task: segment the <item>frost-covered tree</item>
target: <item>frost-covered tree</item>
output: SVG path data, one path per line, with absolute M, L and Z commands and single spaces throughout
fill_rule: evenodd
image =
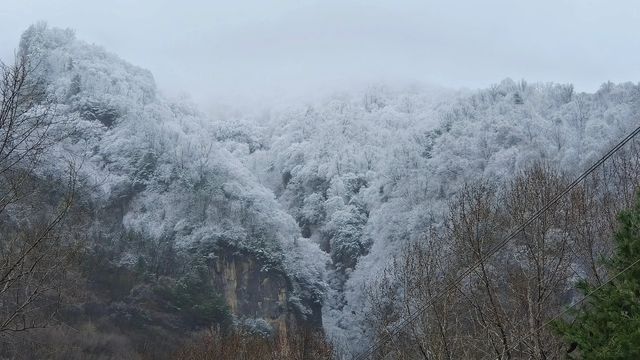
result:
M 38 105 L 19 107 L 24 124 L 34 123 L 43 98 L 55 111 L 42 118 L 57 141 L 49 145 L 29 170 L 46 200 L 28 203 L 39 208 L 37 215 L 54 214 L 65 209 L 44 204 L 50 199 L 63 199 L 64 185 L 51 185 L 65 174 L 62 158 L 79 159 L 83 166 L 77 170 L 79 192 L 75 198 L 86 221 L 79 246 L 83 250 L 78 290 L 94 298 L 93 311 L 81 307 L 86 299 L 69 299 L 69 306 L 80 311 L 67 318 L 81 326 L 90 320 L 102 324 L 118 324 L 129 344 L 149 341 L 158 344 L 157 352 L 168 351 L 192 331 L 227 322 L 220 299 L 223 289 L 205 287 L 211 284 L 216 262 L 223 255 L 236 256 L 255 263 L 259 274 L 277 274 L 287 295 L 283 305 L 282 312 L 290 315 L 286 321 L 315 322 L 325 289 L 322 270 L 327 259 L 317 245 L 302 237 L 294 219 L 281 208 L 271 191 L 265 188 L 241 161 L 216 142 L 217 128 L 190 102 L 168 100 L 156 88 L 153 76 L 146 70 L 133 66 L 101 48 L 76 39 L 72 31 L 50 28 L 42 23 L 29 28 L 22 36 L 19 53 L 28 61 L 38 65 L 30 75 L 38 95 L 24 98 L 25 103 Z M 12 216 L 12 229 L 26 229 L 25 224 L 40 224 L 38 216 L 23 217 L 24 212 L 9 212 L 8 206 L 1 215 Z M 26 145 L 38 145 L 39 126 L 26 141 L 15 137 L 18 150 L 6 158 L 26 161 L 36 157 L 18 156 Z M 163 334 L 154 337 L 154 332 L 133 333 L 133 327 L 150 323 Z M 16 234 L 3 232 L 2 245 L 13 251 L 22 249 L 4 241 L 4 237 Z M 108 338 L 109 326 L 98 328 L 96 337 Z M 228 133 L 229 138 L 243 138 L 240 130 Z M 48 235 L 46 245 L 60 251 L 52 239 Z M 13 255 L 11 251 L 0 251 L 1 256 Z M 11 281 L 15 280 L 10 265 L 8 273 Z M 2 182 L 9 188 L 17 182 Z M 20 325 L 28 317 L 19 316 Z M 200 273 L 202 263 L 208 271 Z M 3 315 L 8 307 L 2 302 Z M 54 334 L 56 329 L 41 336 Z
M 615 140 L 625 135 L 636 122 L 640 100 L 637 83 L 606 84 L 594 94 L 576 93 L 571 85 L 517 82 L 507 79 L 488 89 L 470 92 L 457 92 L 416 88 L 376 87 L 330 97 L 300 106 L 279 106 L 256 115 L 237 116 L 229 126 L 236 128 L 239 120 L 243 128 L 255 131 L 251 138 L 260 137 L 265 145 L 255 152 L 235 152 L 276 194 L 280 202 L 296 220 L 304 235 L 330 252 L 328 233 L 344 225 L 344 233 L 349 235 L 354 228 L 361 233 L 347 238 L 361 240 L 348 243 L 356 255 L 354 269 L 337 275 L 325 309 L 325 324 L 329 332 L 351 345 L 366 337 L 361 330 L 363 322 L 360 309 L 364 306 L 360 288 L 408 243 L 421 240 L 425 231 L 444 222 L 449 200 L 460 192 L 464 184 L 480 178 L 497 189 L 522 170 L 540 161 L 566 171 L 566 176 L 573 176 L 599 158 Z M 589 250 L 596 257 L 607 252 L 607 245 L 598 240 L 606 227 L 604 220 L 578 234 L 581 241 L 573 250 L 582 253 L 581 259 L 588 259 Z M 636 181 L 632 163 L 624 164 L 624 157 L 619 157 L 617 169 L 629 168 L 624 177 L 614 177 L 618 185 L 598 195 L 605 204 L 607 196 L 627 194 L 627 189 Z M 355 200 L 365 219 L 363 226 L 354 226 L 351 221 L 332 222 L 332 215 L 350 205 Z M 222 145 L 231 149 L 242 149 L 243 138 L 222 140 Z M 575 210 L 571 215 L 576 222 L 585 213 Z M 332 279 L 336 264 L 331 264 L 328 275 Z M 226 119 L 218 119 L 218 127 L 225 128 Z M 595 200 L 588 195 L 582 198 L 587 204 Z M 351 188 L 351 179 L 358 179 Z M 561 242 L 567 240 L 556 234 Z

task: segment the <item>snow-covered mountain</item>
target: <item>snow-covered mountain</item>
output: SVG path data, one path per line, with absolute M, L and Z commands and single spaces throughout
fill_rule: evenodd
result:
M 529 84 L 508 79 L 486 90 L 459 92 L 416 87 L 401 89 L 377 85 L 353 94 L 330 97 L 323 101 L 274 109 L 265 114 L 219 119 L 217 138 L 277 194 L 279 201 L 297 221 L 303 233 L 330 254 L 332 262 L 327 271 L 330 288 L 323 310 L 324 324 L 328 334 L 352 350 L 370 341 L 371 335 L 365 323 L 367 311 L 363 289 L 373 281 L 408 242 L 419 241 L 432 229 L 441 226 L 450 200 L 465 183 L 482 179 L 499 186 L 523 170 L 541 161 L 572 176 L 587 168 L 613 145 L 637 126 L 640 113 L 640 85 L 629 83 L 619 84 L 605 83 L 596 94 L 576 93 L 571 85 L 551 84 Z
M 441 227 L 449 200 L 467 182 L 479 178 L 499 185 L 515 173 L 541 161 L 574 175 L 592 163 L 613 143 L 637 125 L 640 112 L 640 84 L 605 84 L 594 94 L 576 93 L 571 85 L 525 83 L 507 79 L 486 90 L 456 91 L 415 86 L 403 88 L 380 85 L 307 103 L 273 107 L 265 111 L 206 116 L 191 103 L 166 99 L 157 89 L 151 74 L 94 45 L 76 39 L 72 31 L 33 25 L 22 36 L 20 52 L 28 56 L 48 97 L 54 101 L 59 124 L 54 130 L 68 136 L 49 153 L 40 172 L 56 172 L 61 159 L 73 159 L 80 167 L 82 182 L 80 204 L 89 214 L 86 248 L 98 265 L 87 279 L 99 292 L 112 285 L 123 289 L 95 302 L 125 319 L 143 318 L 142 324 L 175 329 L 178 320 L 165 320 L 163 314 L 188 306 L 173 297 L 177 288 L 189 294 L 189 286 L 206 284 L 214 299 L 222 300 L 234 322 L 279 332 L 294 325 L 324 326 L 327 336 L 346 352 L 359 351 L 373 339 L 366 321 L 367 305 L 363 289 L 380 273 L 408 242 L 421 240 L 426 232 Z M 227 321 L 209 312 L 195 312 L 189 326 L 202 326 Z M 120 274 L 119 281 L 101 275 L 101 271 Z M 94 319 L 99 316 L 83 307 L 83 317 Z
M 99 47 L 78 40 L 72 31 L 52 28 L 39 24 L 29 28 L 22 37 L 19 51 L 29 58 L 39 83 L 55 106 L 56 132 L 65 135 L 65 139 L 49 151 L 40 172 L 62 172 L 61 159 L 72 159 L 79 167 L 79 176 L 82 180 L 80 202 L 90 214 L 85 245 L 89 253 L 99 257 L 104 268 L 95 271 L 138 273 L 143 278 L 164 276 L 181 281 L 205 268 L 203 281 L 214 286 L 213 293 L 222 296 L 236 322 L 263 319 L 274 331 L 294 323 L 321 326 L 320 308 L 325 289 L 323 274 L 327 258 L 317 245 L 302 237 L 294 220 L 279 204 L 270 190 L 260 184 L 249 170 L 215 140 L 215 127 L 192 104 L 167 100 L 157 89 L 152 75 L 147 71 L 132 65 Z M 144 280 L 134 280 L 117 299 L 135 308 L 145 298 L 138 287 L 152 284 Z M 121 286 L 106 282 L 102 286 Z

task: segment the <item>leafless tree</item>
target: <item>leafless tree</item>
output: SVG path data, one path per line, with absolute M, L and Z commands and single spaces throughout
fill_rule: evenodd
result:
M 266 337 L 259 335 L 242 332 L 234 332 L 230 334 L 224 334 L 216 330 L 210 330 L 198 339 L 174 354 L 175 359 L 193 360 L 200 359 L 206 360 L 210 359 L 223 360 L 229 359 L 252 360 L 303 360 L 310 359 L 329 360 L 333 358 L 333 349 L 325 339 L 324 334 L 320 331 L 309 329 L 292 329 L 287 335 L 283 336 Z
M 51 131 L 54 125 L 53 104 L 47 98 L 43 87 L 33 75 L 33 67 L 25 54 L 18 54 L 13 65 L 0 64 L 0 228 L 0 329 L 0 341 L 31 329 L 47 326 L 54 318 L 63 295 L 64 281 L 73 254 L 68 229 L 64 230 L 62 226 L 71 208 L 77 185 L 77 167 L 70 162 L 66 180 L 43 176 L 37 172 L 45 154 L 60 138 Z
M 519 338 L 526 334 L 531 334 L 523 341 L 518 343 L 519 356 L 540 359 L 558 358 L 561 353 L 561 343 L 551 330 L 541 327 L 544 323 L 557 314 L 566 298 L 566 292 L 569 287 L 571 257 L 570 214 L 570 202 L 564 198 L 526 227 L 516 236 L 509 250 L 515 260 L 502 270 L 509 274 L 508 288 L 510 293 L 508 297 L 513 309 L 511 313 L 514 320 L 514 337 Z M 506 192 L 505 201 L 505 208 L 509 218 L 514 225 L 525 223 L 534 211 L 540 210 L 567 186 L 566 178 L 547 165 L 537 164 L 518 175 L 511 183 Z
M 383 359 L 454 359 L 458 358 L 541 359 L 561 358 L 565 350 L 559 337 L 544 325 L 571 302 L 574 283 L 578 278 L 597 283 L 607 278 L 601 263 L 612 250 L 611 238 L 615 228 L 615 215 L 640 186 L 639 172 L 640 158 L 636 143 L 630 146 L 522 230 L 503 247 L 496 247 L 504 237 L 542 208 L 568 185 L 568 178 L 559 171 L 545 164 L 537 164 L 515 175 L 513 179 L 495 186 L 479 181 L 465 185 L 451 202 L 443 228 L 429 230 L 424 238 L 409 245 L 390 264 L 376 282 L 367 289 L 368 308 L 367 321 L 380 345 L 373 357 Z M 401 329 L 396 326 L 416 314 L 420 315 Z M 456 276 L 472 267 L 473 271 L 461 281 Z

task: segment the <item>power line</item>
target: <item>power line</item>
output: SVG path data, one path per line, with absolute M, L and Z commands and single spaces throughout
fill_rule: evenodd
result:
M 638 259 L 609 279 L 588 293 L 582 298 L 578 301 L 565 309 L 554 317 L 535 329 L 526 334 L 510 347 L 504 350 L 503 351 L 498 359 L 501 359 L 507 351 L 512 351 L 521 343 L 532 335 L 536 333 L 544 328 L 564 315 L 573 308 L 580 304 L 595 293 L 610 283 L 625 272 L 627 271 L 640 262 L 640 257 Z
M 640 127 L 638 127 L 612 148 L 603 156 L 579 176 L 560 193 L 557 195 L 543 207 L 537 211 L 526 221 L 515 229 L 470 267 L 459 275 L 442 290 L 435 295 L 415 312 L 403 320 L 384 336 L 373 344 L 364 352 L 355 358 L 355 360 L 366 359 L 376 351 L 390 339 L 415 320 L 420 316 L 432 305 L 443 296 L 451 291 L 470 274 L 474 271 L 482 264 L 505 246 L 522 231 L 558 202 L 571 191 L 581 182 L 636 136 L 640 133 Z

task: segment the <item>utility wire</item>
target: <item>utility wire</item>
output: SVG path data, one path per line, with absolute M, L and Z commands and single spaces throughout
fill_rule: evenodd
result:
M 640 133 L 640 125 L 629 134 L 577 178 L 543 207 L 537 211 L 526 221 L 515 229 L 488 252 L 484 255 L 469 268 L 460 274 L 441 291 L 430 299 L 413 314 L 403 320 L 384 336 L 373 344 L 364 352 L 355 358 L 355 360 L 360 360 L 368 358 L 376 351 L 380 349 L 386 342 L 419 317 L 431 306 L 444 295 L 450 292 L 471 273 L 476 270 L 479 266 L 505 246 L 522 231 L 528 226 L 536 220 L 550 208 L 556 204 L 565 196 L 569 193 L 581 182 L 636 136 Z

